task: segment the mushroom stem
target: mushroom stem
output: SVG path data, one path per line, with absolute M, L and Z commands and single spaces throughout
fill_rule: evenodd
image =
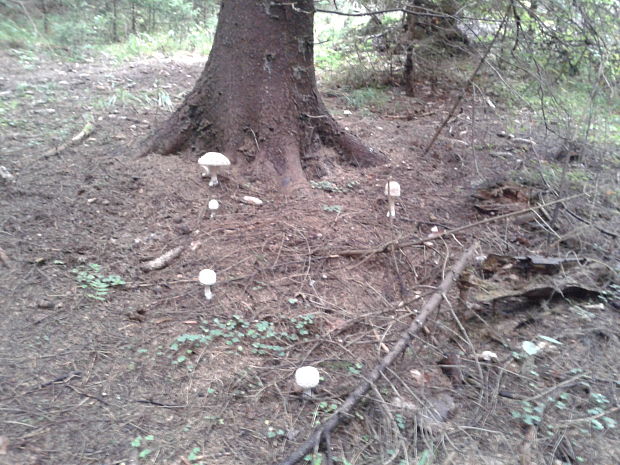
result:
M 219 184 L 219 182 L 217 178 L 217 168 L 215 167 L 211 167 L 210 170 L 211 180 L 210 178 L 209 186 L 211 187 L 215 186 Z
M 387 216 L 390 217 L 395 217 L 395 201 L 394 197 L 390 196 L 389 195 L 388 200 L 389 210 Z
M 213 294 L 211 291 L 211 286 L 207 285 L 206 284 L 204 294 L 207 300 L 211 300 L 213 298 Z

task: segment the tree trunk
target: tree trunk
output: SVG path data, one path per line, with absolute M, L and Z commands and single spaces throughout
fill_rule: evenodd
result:
M 189 149 L 198 156 L 207 151 L 218 151 L 227 155 L 236 164 L 249 166 L 262 177 L 276 179 L 283 188 L 293 188 L 305 182 L 303 161 L 315 156 L 321 145 L 333 147 L 347 161 L 361 167 L 384 161 L 384 155 L 365 146 L 359 139 L 348 133 L 330 116 L 319 95 L 316 86 L 313 55 L 313 0 L 223 0 L 213 45 L 208 61 L 194 88 L 176 111 L 145 143 L 143 154 L 152 153 L 167 154 Z
M 47 5 L 45 0 L 40 0 L 40 8 L 43 15 L 43 22 L 44 32 L 45 34 L 49 34 L 49 25 L 48 14 Z
M 459 3 L 454 0 L 413 0 L 408 7 L 415 12 L 420 7 L 422 13 L 430 12 L 434 15 L 416 15 L 415 13 L 406 15 L 406 28 L 405 41 L 407 45 L 403 77 L 404 85 L 407 95 L 413 96 L 416 78 L 415 73 L 415 44 L 432 37 L 437 48 L 441 48 L 451 54 L 457 53 L 463 45 L 468 45 L 468 37 L 458 29 L 456 16 L 459 10 Z
M 115 42 L 119 42 L 118 29 L 117 5 L 118 0 L 113 0 L 112 3 L 112 40 Z

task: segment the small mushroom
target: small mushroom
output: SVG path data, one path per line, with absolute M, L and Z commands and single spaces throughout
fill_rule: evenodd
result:
M 206 287 L 204 293 L 207 300 L 211 300 L 213 296 L 211 291 L 211 287 L 216 283 L 216 274 L 213 270 L 209 269 L 202 269 L 199 274 L 199 282 Z
M 388 217 L 395 217 L 395 204 L 396 198 L 400 197 L 401 193 L 400 186 L 398 182 L 394 181 L 389 181 L 385 186 L 385 194 L 388 198 L 389 210 L 387 214 Z
M 312 389 L 316 387 L 319 383 L 320 379 L 320 375 L 318 369 L 312 366 L 304 366 L 297 369 L 295 373 L 295 379 L 296 383 L 299 387 L 303 389 L 303 393 L 305 397 L 312 398 Z
M 215 186 L 219 184 L 217 177 L 217 174 L 230 165 L 230 160 L 223 154 L 216 152 L 208 152 L 199 158 L 198 163 L 204 170 L 206 174 L 202 175 L 211 176 L 209 186 Z
M 215 217 L 216 213 L 219 208 L 220 205 L 217 199 L 211 199 L 208 204 L 208 207 L 210 211 L 210 218 L 212 219 Z

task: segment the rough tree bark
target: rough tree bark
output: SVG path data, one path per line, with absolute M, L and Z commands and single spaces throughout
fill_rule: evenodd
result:
M 315 156 L 322 145 L 333 147 L 346 161 L 359 166 L 365 166 L 384 161 L 383 155 L 366 146 L 354 136 L 348 133 L 330 116 L 317 91 L 313 55 L 313 0 L 223 0 L 213 45 L 208 61 L 194 88 L 171 117 L 146 140 L 143 153 L 169 154 L 189 149 L 198 156 L 207 151 L 221 151 L 238 164 L 247 164 L 264 177 L 273 177 L 285 188 L 292 188 L 304 182 L 303 161 Z

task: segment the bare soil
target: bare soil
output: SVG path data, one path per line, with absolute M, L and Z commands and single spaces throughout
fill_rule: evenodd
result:
M 545 174 L 561 147 L 557 139 L 546 137 L 529 113 L 500 112 L 469 97 L 426 156 L 423 150 L 458 95 L 458 89 L 419 82 L 414 99 L 394 87 L 385 106 L 346 113 L 345 93 L 324 88 L 325 101 L 342 125 L 390 157 L 390 164 L 363 170 L 340 164 L 330 152 L 321 160 L 304 160 L 313 186 L 291 197 L 233 170 L 221 177 L 221 186 L 210 188 L 190 155 L 134 157 L 141 140 L 170 113 L 167 96 L 177 105 L 199 75 L 204 62 L 190 57 L 151 59 L 124 64 L 51 62 L 4 51 L 0 59 L 0 162 L 15 178 L 0 183 L 0 464 L 274 464 L 305 439 L 316 423 L 324 420 L 396 341 L 453 263 L 475 239 L 481 242 L 479 254 L 536 255 L 588 258 L 608 271 L 593 294 L 531 299 L 516 306 L 477 306 L 455 290 L 411 346 L 331 437 L 333 458 L 353 464 L 424 463 L 503 464 L 620 463 L 619 404 L 619 355 L 617 170 L 604 150 L 584 148 L 569 173 L 586 173 L 593 182 L 572 178 L 561 186 L 545 185 Z M 571 201 L 569 207 L 581 220 L 553 207 L 535 217 L 489 222 L 418 245 L 374 250 L 391 240 L 413 240 L 485 219 L 472 196 L 480 187 L 513 181 L 535 201 L 550 201 L 588 187 L 588 195 Z M 324 378 L 312 399 L 304 399 L 292 381 L 296 367 L 315 364 Z M 388 220 L 383 188 L 390 176 L 403 188 L 395 219 Z M 144 263 L 178 246 L 183 246 L 183 253 L 162 270 L 142 271 Z M 213 300 L 207 301 L 196 278 L 202 268 L 213 268 L 218 274 Z M 95 125 L 91 134 L 54 154 L 89 122 Z M 548 343 L 537 355 L 524 356 L 523 341 Z M 535 145 L 496 135 L 517 125 L 517 137 L 536 141 Z M 499 360 L 486 362 L 475 356 L 485 350 L 496 352 Z M 212 219 L 206 202 L 217 198 L 222 206 Z M 246 194 L 264 201 L 259 207 L 241 202 Z M 346 257 L 342 250 L 368 249 L 368 253 Z M 446 356 L 457 372 L 437 366 Z

